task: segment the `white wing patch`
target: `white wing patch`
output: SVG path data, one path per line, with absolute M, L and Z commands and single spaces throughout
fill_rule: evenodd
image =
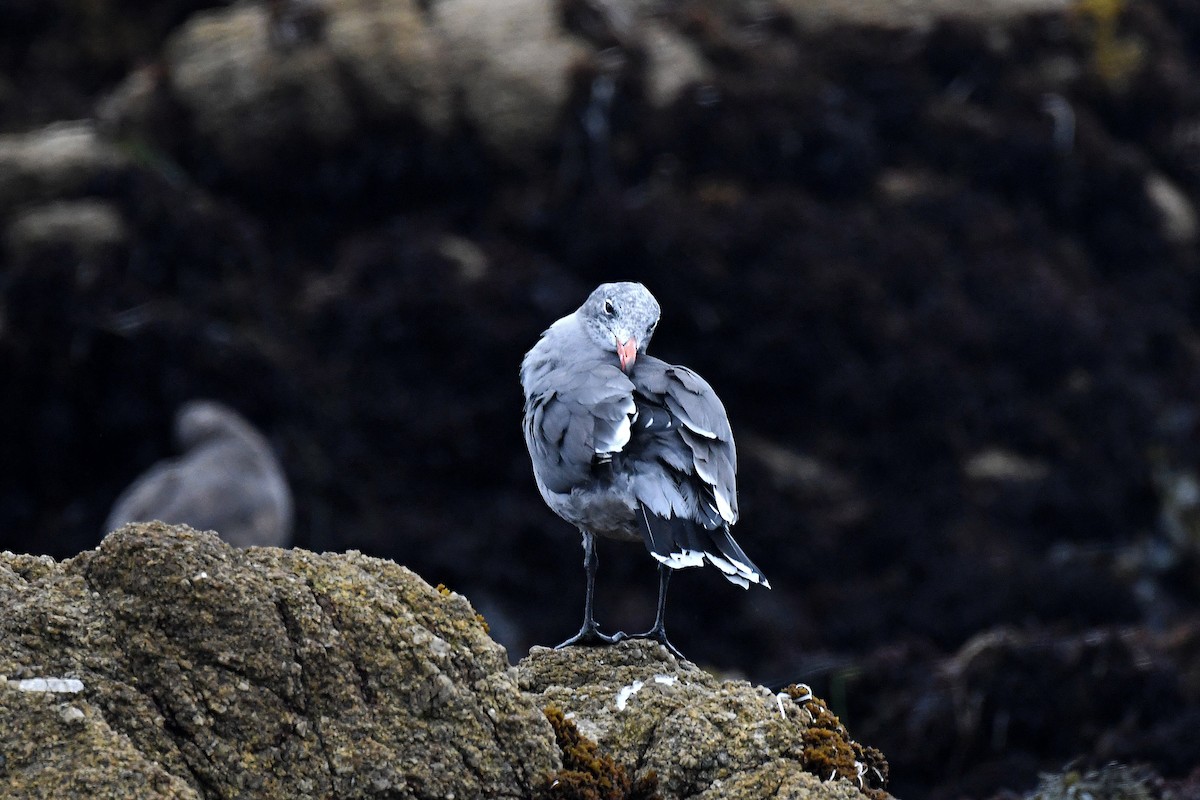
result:
M 704 557 L 706 554 L 702 551 L 685 549 L 680 552 L 672 553 L 668 556 L 663 556 L 653 552 L 650 553 L 654 558 L 663 564 L 673 569 L 678 569 L 692 567 L 702 566 L 704 562 Z

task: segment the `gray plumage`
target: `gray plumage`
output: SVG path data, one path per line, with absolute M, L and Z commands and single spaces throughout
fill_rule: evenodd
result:
M 171 524 L 187 524 L 200 530 L 214 530 L 232 546 L 289 546 L 292 532 L 292 497 L 283 471 L 267 440 L 245 419 L 225 405 L 214 401 L 199 400 L 186 403 L 175 415 L 175 437 L 183 455 L 155 464 L 119 496 L 105 524 L 108 532 L 128 522 L 158 520 Z
M 582 531 L 589 574 L 589 610 L 594 566 L 590 535 L 643 542 L 655 559 L 670 570 L 711 563 L 730 581 L 747 588 L 752 582 L 770 588 L 764 576 L 730 536 L 728 528 L 737 521 L 736 450 L 725 410 L 712 388 L 697 373 L 644 354 L 659 319 L 659 304 L 645 287 L 634 282 L 600 285 L 579 309 L 554 323 L 526 355 L 520 370 L 525 399 L 524 433 L 539 491 L 552 510 Z M 665 601 L 665 583 L 669 572 L 663 572 L 660 605 Z

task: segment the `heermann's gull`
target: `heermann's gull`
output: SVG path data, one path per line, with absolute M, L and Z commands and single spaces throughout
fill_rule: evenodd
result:
M 184 455 L 155 464 L 124 491 L 114 505 L 106 523 L 106 533 L 128 522 L 158 520 L 171 524 L 187 524 L 202 530 L 214 530 L 226 541 L 235 546 L 288 546 L 291 540 L 292 500 L 283 470 L 265 438 L 248 421 L 223 404 L 205 399 L 187 402 L 175 415 L 175 438 Z
M 524 432 L 539 490 L 550 508 L 581 531 L 587 582 L 583 625 L 576 635 L 559 645 L 613 643 L 626 638 L 625 634 L 602 635 L 594 619 L 595 536 L 643 542 L 660 567 L 659 597 L 654 627 L 636 637 L 654 639 L 680 655 L 666 638 L 664 622 L 667 587 L 671 570 L 711 563 L 730 581 L 746 588 L 753 583 L 769 588 L 768 581 L 728 533 L 738 517 L 735 448 L 725 409 L 711 387 L 697 373 L 644 354 L 659 320 L 659 304 L 644 285 L 626 282 L 600 285 L 580 308 L 554 323 L 526 355 L 520 368 L 525 400 Z

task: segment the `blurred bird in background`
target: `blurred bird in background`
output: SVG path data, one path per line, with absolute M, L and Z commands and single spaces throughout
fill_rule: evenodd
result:
M 293 514 L 292 496 L 283 470 L 265 437 L 237 412 L 214 400 L 194 400 L 181 407 L 175 417 L 175 439 L 183 455 L 156 463 L 128 487 L 116 501 L 106 521 L 105 533 L 129 522 L 159 520 L 171 524 L 186 524 L 201 530 L 213 530 L 233 546 L 287 546 L 291 543 Z

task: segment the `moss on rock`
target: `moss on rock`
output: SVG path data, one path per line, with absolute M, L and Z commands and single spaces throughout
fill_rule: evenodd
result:
M 599 751 L 633 775 L 656 774 L 663 797 L 746 798 L 772 796 L 776 787 L 792 787 L 779 796 L 799 796 L 885 797 L 887 765 L 881 754 L 854 741 L 821 700 L 800 692 L 775 694 L 741 681 L 722 681 L 687 662 L 678 661 L 659 645 L 630 639 L 614 647 L 555 650 L 536 648 L 518 666 L 520 686 L 534 697 L 571 715 L 572 729 L 595 741 Z M 764 796 L 763 786 L 774 788 Z
M 86 787 L 86 796 L 147 796 L 338 796 L 529 796 L 541 776 L 560 767 L 551 731 L 540 709 L 519 693 L 502 649 L 487 637 L 472 608 L 461 595 L 440 593 L 403 567 L 356 553 L 319 555 L 271 548 L 233 549 L 211 534 L 156 523 L 127 526 L 106 538 L 99 548 L 62 563 L 9 554 L 0 555 L 0 601 L 8 611 L 0 621 L 0 720 L 0 796 L 35 796 L 47 780 Z M 17 692 L 20 678 L 76 678 L 83 690 L 66 696 L 72 712 L 60 709 L 63 695 Z

